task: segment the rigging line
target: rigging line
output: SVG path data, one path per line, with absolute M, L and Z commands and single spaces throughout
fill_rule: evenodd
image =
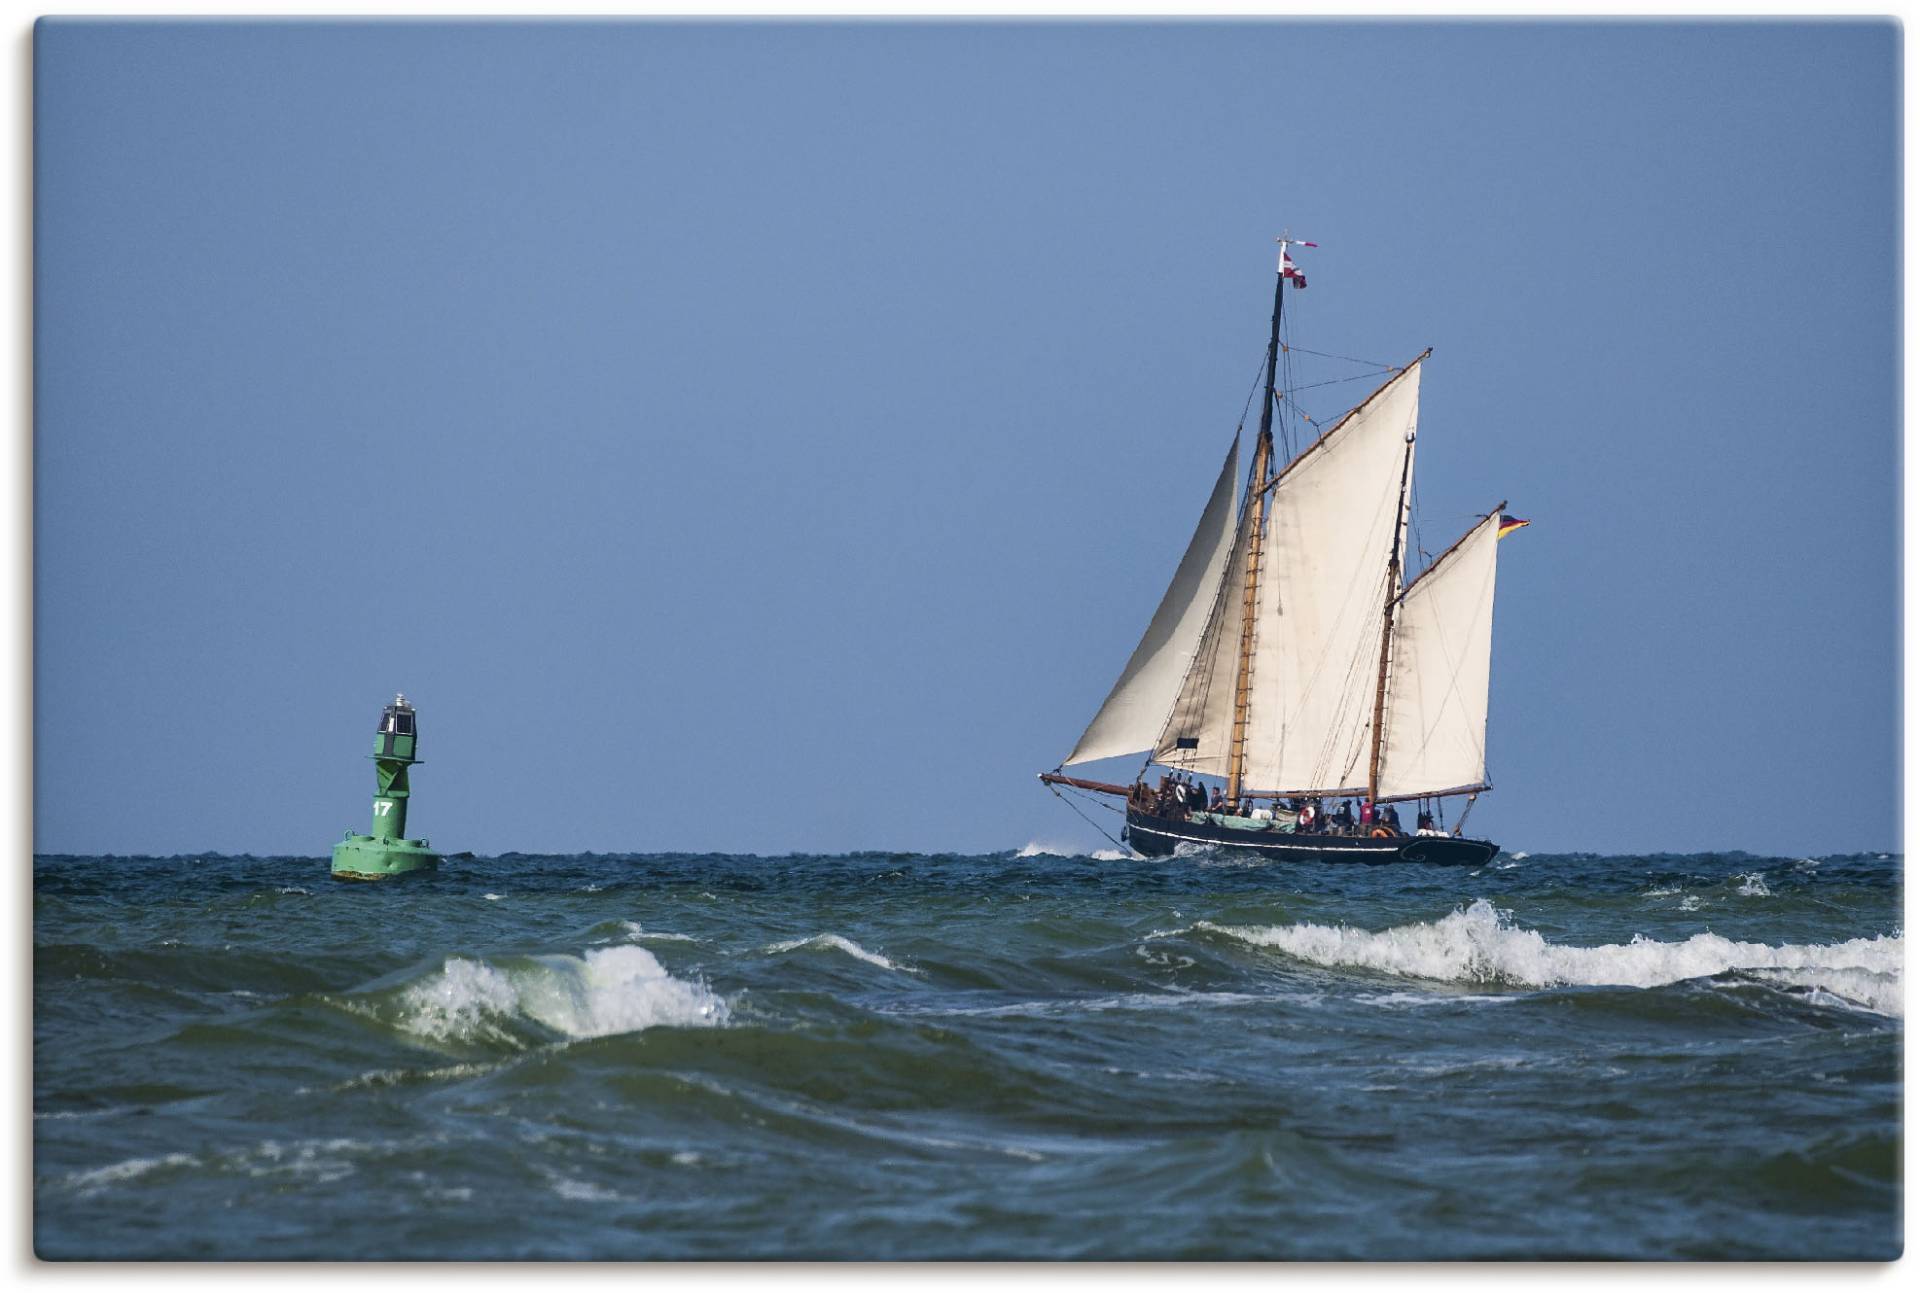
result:
M 1244 405 L 1242 414 L 1236 428 L 1236 435 L 1244 430 L 1247 415 L 1250 410 L 1253 401 L 1260 388 L 1264 367 L 1264 355 L 1258 368 L 1257 366 L 1255 377 Z
M 1128 847 L 1108 832 L 1097 822 L 1080 809 L 1078 805 L 1061 793 L 1058 787 L 1049 783 L 1049 788 L 1072 810 L 1118 849 L 1127 852 L 1132 852 Z
M 1312 350 L 1304 347 L 1291 347 L 1303 353 L 1332 359 L 1369 365 L 1376 368 L 1391 370 L 1393 366 L 1376 361 Z
M 1161 730 L 1160 739 L 1164 740 L 1171 730 L 1177 738 L 1176 722 L 1183 713 L 1182 701 L 1192 700 L 1198 708 L 1192 726 L 1203 727 L 1205 722 L 1207 700 L 1211 690 L 1219 640 L 1222 627 L 1221 616 L 1227 605 L 1227 589 L 1239 564 L 1247 523 L 1247 501 L 1243 494 L 1240 519 L 1236 524 L 1235 540 L 1229 549 L 1227 562 L 1216 585 L 1214 597 L 1196 654 L 1189 662 Z M 1157 742 L 1149 749 L 1137 779 L 1142 781 L 1159 751 Z M 1197 693 L 1189 694 L 1189 686 L 1197 681 Z M 1174 757 L 1179 757 L 1180 751 L 1173 751 Z
M 1279 339 L 1280 349 L 1281 382 L 1273 394 L 1277 405 L 1282 399 L 1282 392 L 1293 390 L 1293 373 L 1291 363 L 1291 350 L 1288 340 L 1292 331 L 1292 320 L 1283 313 L 1280 319 L 1281 335 Z M 1294 455 L 1293 441 L 1290 423 L 1283 416 L 1280 420 L 1281 447 L 1284 451 L 1284 461 L 1291 461 Z
M 1327 386 L 1363 380 L 1377 379 L 1379 373 L 1369 372 L 1344 377 L 1327 379 L 1320 381 L 1292 387 L 1296 391 L 1307 390 Z M 1389 368 L 1388 372 L 1394 371 Z
M 1410 538 L 1416 552 L 1430 563 L 1432 554 L 1425 548 L 1420 523 L 1420 499 L 1417 476 L 1410 484 L 1409 497 L 1409 523 Z M 1404 562 L 1403 565 L 1402 592 L 1410 581 L 1405 578 Z

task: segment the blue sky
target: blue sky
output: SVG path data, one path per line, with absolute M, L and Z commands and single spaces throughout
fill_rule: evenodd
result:
M 49 20 L 35 36 L 36 847 L 43 852 L 324 852 L 368 816 L 372 724 L 396 688 L 420 704 L 423 753 L 411 826 L 444 847 L 484 852 L 986 850 L 1097 838 L 1032 780 L 1066 753 L 1125 661 L 1189 534 L 1264 349 L 1275 233 L 1314 238 L 1292 334 L 1300 346 L 1399 362 L 1427 346 L 1419 481 L 1422 536 L 1434 550 L 1501 497 L 1534 526 L 1502 544 L 1487 795 L 1473 824 L 1513 849 L 1812 853 L 1893 848 L 1899 837 L 1899 30 L 1891 23 L 1162 24 L 182 23 Z

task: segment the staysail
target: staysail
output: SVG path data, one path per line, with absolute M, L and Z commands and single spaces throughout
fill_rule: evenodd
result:
M 1108 696 L 1065 763 L 1072 764 L 1147 750 L 1154 746 L 1206 628 L 1215 593 L 1233 545 L 1239 439 L 1236 435 L 1191 541 L 1147 629 Z
M 1258 509 L 1244 507 L 1227 561 L 1224 565 L 1202 638 L 1154 744 L 1155 761 L 1194 773 L 1226 775 L 1234 710 L 1236 678 L 1243 631 L 1242 600 L 1248 574 L 1251 530 Z
M 1419 402 L 1420 360 L 1415 360 L 1295 459 L 1273 483 L 1258 586 L 1248 685 L 1243 785 L 1268 791 L 1338 793 L 1364 788 L 1372 741 L 1372 714 L 1392 551 L 1404 509 Z M 1224 569 L 1214 615 L 1154 751 L 1158 762 L 1197 773 L 1228 775 L 1231 752 L 1235 675 L 1241 649 L 1240 596 L 1246 576 L 1244 537 Z
M 1400 602 L 1388 686 L 1378 798 L 1386 800 L 1475 791 L 1486 788 L 1486 738 L 1496 561 L 1501 512 L 1496 508 L 1409 586 Z

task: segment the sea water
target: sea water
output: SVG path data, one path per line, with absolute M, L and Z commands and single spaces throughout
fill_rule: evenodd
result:
M 49 856 L 34 864 L 34 1234 L 42 1258 L 1036 1258 L 1891 1258 L 1899 1254 L 1902 943 L 1899 857 L 1500 856 L 1480 870 L 1257 861 L 1204 852 L 1155 861 L 1037 845 L 991 856 L 492 856 L 381 884 L 333 882 L 324 858 Z

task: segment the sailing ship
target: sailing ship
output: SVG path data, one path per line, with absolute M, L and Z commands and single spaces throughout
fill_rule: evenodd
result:
M 1281 238 L 1258 436 L 1244 485 L 1240 484 L 1238 429 L 1189 545 L 1142 639 L 1070 755 L 1040 779 L 1058 794 L 1064 788 L 1125 798 L 1123 838 L 1141 855 L 1167 855 L 1188 844 L 1302 859 L 1480 864 L 1497 854 L 1496 843 L 1463 835 L 1466 814 L 1488 783 L 1485 753 L 1497 545 L 1503 534 L 1523 524 L 1493 507 L 1409 582 L 1405 574 L 1421 373 L 1430 349 L 1403 366 L 1287 462 L 1275 451 L 1275 409 L 1298 406 L 1276 384 L 1286 293 L 1306 286 L 1287 249 L 1306 243 Z M 1068 775 L 1070 766 L 1144 751 L 1148 757 L 1130 786 Z M 1418 830 L 1401 830 L 1395 804 L 1418 804 Z M 1467 803 L 1450 830 L 1445 827 L 1447 801 L 1463 795 Z

